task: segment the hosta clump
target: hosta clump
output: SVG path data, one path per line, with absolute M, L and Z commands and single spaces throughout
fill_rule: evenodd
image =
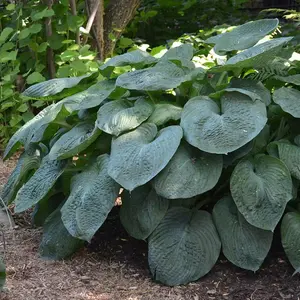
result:
M 33 221 L 38 225 L 42 225 L 45 233 L 39 250 L 44 257 L 61 259 L 70 255 L 93 237 L 104 222 L 121 190 L 123 203 L 120 212 L 121 221 L 129 234 L 136 238 L 149 241 L 149 265 L 154 279 L 169 285 L 184 284 L 198 279 L 209 272 L 218 259 L 221 249 L 228 260 L 241 268 L 257 271 L 270 250 L 274 231 L 280 222 L 283 246 L 291 263 L 296 270 L 300 268 L 299 242 L 300 214 L 297 193 L 300 177 L 300 116 L 299 61 L 292 58 L 294 43 L 290 43 L 293 38 L 267 36 L 276 30 L 279 21 L 271 19 L 247 23 L 227 33 L 208 39 L 206 43 L 214 45 L 215 52 L 228 56 L 222 66 L 209 61 L 210 69 L 196 63 L 192 45 L 186 44 L 179 45 L 155 56 L 139 50 L 114 57 L 100 67 L 101 79 L 84 91 L 70 96 L 49 106 L 17 132 L 11 139 L 4 155 L 7 160 L 22 144 L 25 149 L 2 194 L 6 204 L 15 203 L 15 211 L 19 213 L 34 206 Z M 25 94 L 40 99 L 66 87 L 65 78 L 33 86 Z M 265 77 L 266 63 L 269 67 L 267 79 L 262 82 L 253 79 Z M 283 70 L 279 75 L 277 69 Z

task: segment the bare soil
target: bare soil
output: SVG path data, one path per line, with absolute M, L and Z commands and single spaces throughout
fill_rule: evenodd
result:
M 41 260 L 38 255 L 38 248 L 41 237 L 41 229 L 30 228 L 29 215 L 15 216 L 17 228 L 5 231 L 5 256 L 7 267 L 7 291 L 0 294 L 0 299 L 7 300 L 119 300 L 162 300 L 166 299 L 179 300 L 216 300 L 220 299 L 237 300 L 265 300 L 300 299 L 300 279 L 299 275 L 292 277 L 293 270 L 287 261 L 280 245 L 274 244 L 270 254 L 260 270 L 255 274 L 251 272 L 239 269 L 231 264 L 222 256 L 217 264 L 209 274 L 196 282 L 184 286 L 174 287 L 167 287 L 152 281 L 147 266 L 147 244 L 130 238 L 122 228 L 117 217 L 117 209 L 116 207 L 103 227 L 97 234 L 91 244 L 86 247 L 69 260 L 56 262 Z M 0 189 L 14 165 L 14 160 L 5 165 L 0 160 Z M 0 247 L 3 248 L 3 242 L 0 238 Z

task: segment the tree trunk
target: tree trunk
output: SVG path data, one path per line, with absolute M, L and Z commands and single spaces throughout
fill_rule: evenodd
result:
M 49 73 L 50 79 L 55 78 L 56 71 L 54 59 L 54 53 L 52 48 L 48 47 L 47 50 L 47 65 Z M 52 19 L 51 17 L 47 17 L 45 21 L 46 34 L 47 38 L 52 36 Z M 44 2 L 48 7 L 48 9 L 51 9 L 53 5 L 55 0 L 44 0 Z
M 87 10 L 90 18 L 94 17 L 93 16 L 94 8 L 98 7 L 93 23 L 93 32 L 97 43 L 98 55 L 99 59 L 103 60 L 109 56 L 111 56 L 115 47 L 117 39 L 119 39 L 127 25 L 134 16 L 137 8 L 140 4 L 140 0 L 111 0 L 104 11 L 104 0 L 86 0 L 87 6 Z

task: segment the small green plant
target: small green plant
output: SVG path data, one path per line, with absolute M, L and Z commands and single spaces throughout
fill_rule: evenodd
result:
M 278 19 L 268 19 L 247 23 L 201 42 L 200 48 L 212 44 L 207 64 L 202 63 L 191 44 L 177 45 L 164 52 L 149 53 L 138 50 L 114 57 L 101 66 L 99 72 L 105 77 L 82 92 L 75 94 L 47 107 L 18 131 L 10 140 L 4 155 L 6 160 L 22 145 L 25 149 L 2 194 L 6 204 L 14 203 L 17 214 L 34 206 L 33 222 L 43 226 L 44 235 L 40 247 L 40 254 L 45 258 L 61 259 L 69 256 L 94 236 L 113 207 L 121 188 L 123 204 L 120 210 L 121 222 L 131 236 L 149 242 L 149 266 L 154 279 L 171 286 L 195 281 L 209 272 L 218 259 L 221 249 L 228 260 L 239 267 L 254 271 L 259 269 L 270 249 L 275 228 L 280 224 L 282 244 L 291 263 L 297 271 L 300 266 L 300 219 L 298 191 L 300 176 L 299 168 L 300 160 L 300 89 L 299 60 L 294 52 L 293 37 L 275 37 Z M 25 91 L 26 98 L 52 96 L 85 81 L 91 82 L 96 75 L 84 78 L 56 79 L 34 85 Z M 265 67 L 277 64 L 283 71 L 280 75 L 271 70 L 263 83 L 252 78 L 263 72 Z
M 80 45 L 75 43 L 75 35 L 80 26 L 85 22 L 86 16 L 73 16 L 70 11 L 68 1 L 59 0 L 51 9 L 39 1 L 30 0 L 14 4 L 10 3 L 0 10 L 0 149 L 5 145 L 11 136 L 25 123 L 35 116 L 33 115 L 48 103 L 44 101 L 31 101 L 30 99 L 21 97 L 20 94 L 25 88 L 33 84 L 38 83 L 55 76 L 60 77 L 79 76 L 91 72 L 95 72 L 98 67 L 98 63 L 94 60 L 96 55 L 95 51 L 91 51 L 90 45 Z M 50 47 L 53 52 L 53 62 L 54 69 L 51 74 L 49 70 L 49 60 L 47 61 L 47 54 Z M 46 35 L 45 20 L 50 17 L 52 18 L 51 24 L 53 31 L 51 36 Z

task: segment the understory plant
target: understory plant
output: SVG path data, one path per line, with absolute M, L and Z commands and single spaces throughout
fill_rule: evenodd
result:
M 276 227 L 280 226 L 282 244 L 289 260 L 297 272 L 300 266 L 300 219 L 298 191 L 300 176 L 300 70 L 299 55 L 294 50 L 297 45 L 291 37 L 280 37 L 277 31 L 278 19 L 266 19 L 244 24 L 229 31 L 200 42 L 199 48 L 210 46 L 209 61 L 205 65 L 189 43 L 179 44 L 154 55 L 138 50 L 114 57 L 100 67 L 101 80 L 94 83 L 97 73 L 87 77 L 56 79 L 34 85 L 24 92 L 26 97 L 50 97 L 79 85 L 84 81 L 90 83 L 88 88 L 49 106 L 21 128 L 10 140 L 3 158 L 8 159 L 22 146 L 24 150 L 2 193 L 6 205 L 14 203 L 17 214 L 33 207 L 33 223 L 43 227 L 44 233 L 39 250 L 43 257 L 63 260 L 92 239 L 107 217 L 122 189 L 121 223 L 132 237 L 149 242 L 149 266 L 154 279 L 171 286 L 195 281 L 209 272 L 217 261 L 221 251 L 229 261 L 241 268 L 254 271 L 259 269 L 270 249 Z

